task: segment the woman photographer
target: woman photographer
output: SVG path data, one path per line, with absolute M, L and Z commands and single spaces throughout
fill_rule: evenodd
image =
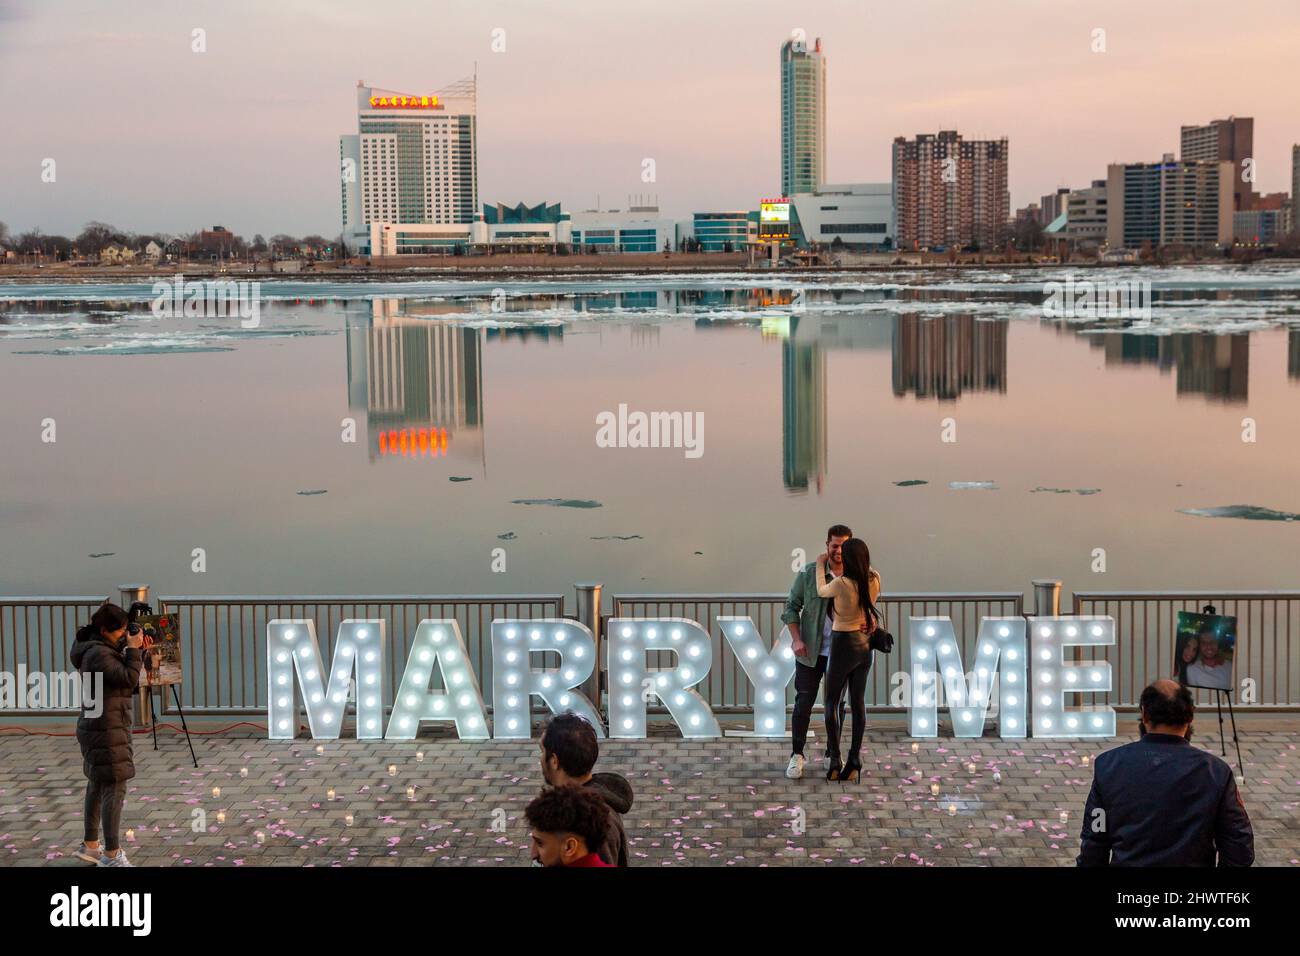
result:
M 101 866 L 132 867 L 119 844 L 119 828 L 128 780 L 134 777 L 131 706 L 141 678 L 143 637 L 137 624 L 128 626 L 128 615 L 118 606 L 106 603 L 95 612 L 89 625 L 78 630 L 70 656 L 72 665 L 78 669 L 82 680 L 96 689 L 92 707 L 83 706 L 76 733 L 83 758 L 83 770 L 88 780 L 84 816 L 85 839 L 75 855 Z M 102 822 L 104 845 L 102 853 L 98 837 Z

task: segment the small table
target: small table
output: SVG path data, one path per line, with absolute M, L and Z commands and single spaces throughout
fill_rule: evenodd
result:
M 180 664 L 161 664 L 156 678 L 150 680 L 150 672 L 146 669 L 142 670 L 139 688 L 148 698 L 149 704 L 150 724 L 153 736 L 154 750 L 158 749 L 156 726 L 156 719 L 153 700 L 153 690 L 156 688 L 164 692 L 166 688 L 170 689 L 179 714 L 195 768 L 198 764 L 186 722 L 177 687 L 182 683 L 182 669 Z

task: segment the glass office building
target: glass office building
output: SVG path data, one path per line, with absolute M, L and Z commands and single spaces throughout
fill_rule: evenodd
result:
M 701 245 L 701 252 L 739 252 L 744 250 L 752 232 L 756 230 L 756 214 L 746 211 L 732 211 L 728 212 L 695 212 L 692 221 L 692 235 Z
M 781 47 L 781 172 L 782 194 L 788 196 L 798 193 L 813 193 L 825 177 L 826 65 L 819 37 L 810 51 L 805 40 L 791 38 Z

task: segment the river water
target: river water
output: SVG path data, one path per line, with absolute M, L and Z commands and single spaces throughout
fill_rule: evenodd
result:
M 573 581 L 598 580 L 619 592 L 782 591 L 800 551 L 814 557 L 829 523 L 848 522 L 869 544 L 888 591 L 1023 590 L 1033 577 L 1060 577 L 1072 589 L 1296 588 L 1300 583 L 1300 497 L 1300 267 L 1260 266 L 1090 271 L 1088 279 L 1150 282 L 1149 316 L 1045 316 L 1045 283 L 1066 280 L 1066 271 L 988 271 L 560 277 L 514 281 L 262 282 L 256 328 L 236 317 L 159 315 L 151 283 L 0 283 L 0 591 L 9 594 L 105 594 L 122 582 L 143 581 L 162 594 L 572 593 Z M 678 434 L 677 447 L 601 447 L 598 420 L 670 411 L 703 429 Z

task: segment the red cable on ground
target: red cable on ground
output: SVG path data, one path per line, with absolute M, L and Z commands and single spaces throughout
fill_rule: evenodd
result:
M 0 734 L 15 731 L 26 735 L 56 737 L 75 737 L 75 732 L 60 732 L 36 731 L 20 726 L 0 726 Z M 189 731 L 190 736 L 204 736 L 220 734 L 242 726 L 246 726 L 261 730 L 266 730 L 267 726 L 249 722 L 239 722 L 213 730 L 201 731 L 197 730 Z M 169 723 L 158 723 L 157 727 L 163 729 L 169 729 L 177 733 L 184 733 L 183 728 Z M 143 734 L 151 734 L 151 728 L 147 727 L 133 728 L 132 734 L 136 735 Z

